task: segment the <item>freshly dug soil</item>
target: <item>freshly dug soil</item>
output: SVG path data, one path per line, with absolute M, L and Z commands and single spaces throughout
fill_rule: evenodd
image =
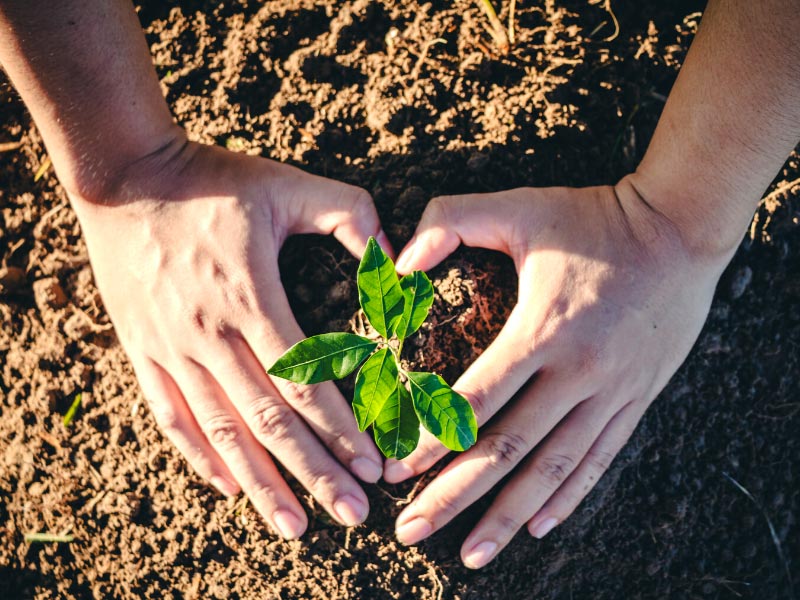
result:
M 300 541 L 276 540 L 242 497 L 228 501 L 200 481 L 153 423 L 97 292 L 76 218 L 50 169 L 34 180 L 47 155 L 40 136 L 14 91 L 0 78 L 0 522 L 0 598 L 282 598 L 448 599 L 793 598 L 800 581 L 800 225 L 800 157 L 793 155 L 778 175 L 720 286 L 707 324 L 689 359 L 646 415 L 630 443 L 575 515 L 541 542 L 521 532 L 501 558 L 477 573 L 462 567 L 456 550 L 484 503 L 418 547 L 404 548 L 393 540 L 393 520 L 415 491 L 414 484 L 366 486 L 373 508 L 366 525 L 347 530 L 331 523 L 309 498 L 310 528 Z M 146 1 L 138 10 L 166 96 L 178 120 L 194 139 L 293 163 L 310 171 L 362 186 L 371 192 L 392 242 L 399 248 L 408 240 L 427 201 L 438 194 L 491 191 L 526 185 L 587 185 L 613 182 L 638 164 L 699 21 L 701 2 L 611 3 L 594 0 L 523 0 L 517 7 L 517 43 L 506 57 L 494 51 L 477 4 L 471 0 L 293 0 L 209 2 Z M 461 250 L 431 273 L 438 291 L 433 316 L 413 347 L 414 366 L 441 372 L 451 381 L 488 345 L 515 301 L 515 274 L 508 260 L 493 253 Z M 346 328 L 357 309 L 354 259 L 328 238 L 291 239 L 282 253 L 283 280 L 300 323 L 309 334 Z M 27 543 L 27 532 L 70 533 L 72 543 Z M 61 420 L 78 393 L 83 403 L 69 428 Z

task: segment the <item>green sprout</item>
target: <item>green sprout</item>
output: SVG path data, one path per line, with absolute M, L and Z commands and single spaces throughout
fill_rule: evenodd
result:
M 76 415 L 80 407 L 82 399 L 82 392 L 78 392 L 66 413 L 62 418 L 62 422 L 65 427 L 69 427 Z
M 391 260 L 371 236 L 359 266 L 357 280 L 360 304 L 370 324 L 381 337 L 378 341 L 350 333 L 327 333 L 307 338 L 294 345 L 268 370 L 268 374 L 302 384 L 311 384 L 347 377 L 363 363 L 356 376 L 352 406 L 359 430 L 363 431 L 371 425 L 377 446 L 387 458 L 404 459 L 417 447 L 421 424 L 450 450 L 463 451 L 475 444 L 477 433 L 477 422 L 471 406 L 465 398 L 450 388 L 440 376 L 432 373 L 404 371 L 400 360 L 404 341 L 418 330 L 427 317 L 434 300 L 433 284 L 423 271 L 415 271 L 399 279 Z

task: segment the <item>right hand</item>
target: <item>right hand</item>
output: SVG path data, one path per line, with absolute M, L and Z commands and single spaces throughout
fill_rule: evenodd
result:
M 634 430 L 641 416 L 688 354 L 705 321 L 717 281 L 728 259 L 708 260 L 686 246 L 684 233 L 667 216 L 652 209 L 651 205 L 626 178 L 615 187 L 561 188 L 522 188 L 502 192 L 436 198 L 427 206 L 414 237 L 396 262 L 399 273 L 431 269 L 461 244 L 504 252 L 513 258 L 519 277 L 517 304 L 497 337 L 452 387 L 472 402 L 481 431 L 475 445 L 448 464 L 397 517 L 397 537 L 403 543 L 416 543 L 441 528 L 493 489 L 498 490 L 490 506 L 462 544 L 462 559 L 469 568 L 481 568 L 494 558 L 523 526 L 537 539 L 565 520 L 594 486 Z M 434 436 L 423 435 L 415 452 L 402 461 L 388 461 L 383 478 L 392 484 L 423 473 L 449 452 Z
M 331 382 L 308 387 L 269 377 L 265 371 L 288 347 L 304 337 L 293 316 L 280 281 L 278 254 L 285 237 L 298 233 L 332 233 L 352 254 L 359 256 L 371 235 L 389 249 L 370 196 L 358 188 L 304 173 L 297 168 L 208 146 L 179 143 L 130 167 L 107 198 L 72 198 L 86 238 L 96 279 L 119 338 L 129 356 L 157 423 L 199 474 L 228 496 L 243 490 L 266 521 L 287 539 L 301 535 L 307 526 L 306 514 L 269 456 L 282 463 L 337 521 L 348 526 L 363 522 L 369 510 L 366 495 L 348 470 L 366 482 L 378 481 L 382 472 L 380 457 L 368 434 L 359 432 L 349 406 Z

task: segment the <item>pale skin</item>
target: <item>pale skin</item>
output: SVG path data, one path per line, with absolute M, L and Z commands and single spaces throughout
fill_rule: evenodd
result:
M 397 518 L 397 536 L 402 543 L 416 543 L 440 528 L 510 474 L 487 511 L 462 543 L 461 556 L 467 567 L 480 568 L 493 559 L 522 527 L 539 539 L 568 517 L 597 482 L 632 433 L 642 415 L 688 354 L 707 316 L 716 283 L 740 241 L 761 195 L 800 137 L 800 2 L 781 0 L 758 2 L 712 0 L 665 108 L 648 151 L 637 171 L 612 187 L 521 189 L 493 194 L 434 198 L 423 215 L 415 236 L 398 257 L 399 272 L 432 268 L 462 243 L 502 251 L 513 257 L 519 276 L 519 301 L 498 337 L 453 386 L 474 405 L 479 425 L 485 425 L 475 446 L 452 461 Z M 388 461 L 383 474 L 387 481 L 398 482 L 427 470 L 447 453 L 429 434 L 406 461 Z
M 521 528 L 540 538 L 569 516 L 607 468 L 651 402 L 686 357 L 705 320 L 717 280 L 735 250 L 761 194 L 800 138 L 800 2 L 783 0 L 751 2 L 712 0 L 643 162 L 637 170 L 613 187 L 535 189 L 433 199 L 397 265 L 402 272 L 433 267 L 462 243 L 508 252 L 519 272 L 519 302 L 500 335 L 454 386 L 473 403 L 482 428 L 477 445 L 447 466 L 397 518 L 397 536 L 402 543 L 416 543 L 436 531 L 510 474 L 490 507 L 464 541 L 461 552 L 465 565 L 477 569 L 492 560 Z M 41 129 L 57 172 L 80 219 L 102 296 L 159 424 L 201 476 L 229 494 L 244 490 L 264 517 L 282 536 L 297 537 L 307 525 L 303 510 L 273 464 L 273 456 L 342 524 L 360 523 L 367 515 L 366 497 L 352 474 L 367 482 L 379 479 L 378 453 L 366 435 L 358 433 L 348 405 L 332 385 L 302 389 L 265 376 L 264 369 L 301 335 L 280 285 L 276 257 L 285 236 L 301 232 L 332 233 L 355 255 L 374 234 L 388 247 L 367 193 L 269 161 L 187 143 L 161 96 L 138 23 L 127 2 L 0 0 L 0 60 Z M 383 478 L 393 483 L 426 471 L 447 453 L 432 437 L 405 461 L 388 461 Z
M 382 476 L 382 460 L 369 435 L 358 431 L 349 406 L 333 384 L 302 387 L 268 377 L 265 371 L 290 345 L 305 337 L 296 323 L 281 285 L 277 262 L 278 250 L 288 235 L 306 232 L 331 233 L 350 251 L 359 255 L 371 234 L 388 246 L 370 196 L 359 188 L 313 176 L 286 165 L 189 142 L 173 121 L 161 92 L 133 6 L 123 0 L 58 2 L 0 1 L 0 61 L 27 104 L 43 136 L 58 175 L 79 218 L 86 239 L 98 288 L 158 424 L 199 474 L 228 496 L 243 490 L 266 521 L 283 537 L 296 538 L 307 528 L 306 513 L 273 462 L 281 462 L 335 519 L 346 526 L 362 522 L 368 514 L 368 499 L 356 479 L 375 482 Z

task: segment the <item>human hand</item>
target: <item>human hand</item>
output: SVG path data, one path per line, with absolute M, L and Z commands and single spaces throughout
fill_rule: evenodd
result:
M 268 376 L 265 371 L 289 346 L 305 337 L 294 319 L 280 281 L 277 253 L 287 236 L 300 233 L 331 233 L 357 257 L 372 234 L 388 248 L 371 197 L 362 189 L 307 174 L 285 164 L 180 141 L 133 165 L 102 198 L 72 198 L 86 238 L 98 286 L 118 336 L 128 354 L 157 423 L 199 474 L 229 496 L 243 489 L 263 518 L 287 539 L 299 536 L 308 525 L 305 513 L 268 454 L 284 465 L 332 516 L 345 526 L 362 522 L 368 513 L 367 497 L 345 467 L 364 481 L 375 482 L 383 472 L 379 454 L 368 435 L 358 431 L 349 406 L 332 383 L 306 387 Z
M 688 250 L 672 221 L 652 209 L 625 178 L 617 187 L 521 189 L 492 194 L 443 197 L 430 201 L 413 239 L 401 253 L 397 264 L 400 273 L 433 267 L 462 244 L 501 251 L 513 257 L 519 277 L 518 302 L 496 339 L 453 386 L 472 403 L 481 429 L 475 446 L 452 461 L 397 518 L 397 537 L 402 543 L 413 544 L 435 532 L 513 472 L 485 514 L 464 541 L 461 552 L 465 565 L 478 569 L 494 558 L 524 524 L 534 537 L 541 538 L 570 515 L 602 475 L 635 428 L 643 413 L 685 358 L 704 324 L 716 284 L 726 261 L 702 259 Z M 425 471 L 448 452 L 431 435 L 424 435 L 417 450 L 405 460 L 387 462 L 383 478 L 396 483 Z

